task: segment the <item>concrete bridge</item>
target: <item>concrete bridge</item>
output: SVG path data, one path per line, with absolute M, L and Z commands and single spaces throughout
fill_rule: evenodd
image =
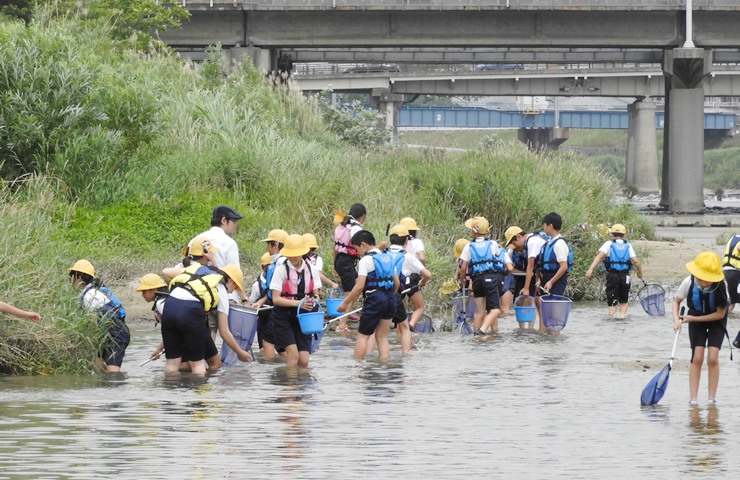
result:
M 388 81 L 388 88 L 366 87 L 375 91 L 379 107 L 390 111 L 393 120 L 393 106 L 407 93 L 447 95 L 525 95 L 520 89 L 543 95 L 555 89 L 554 95 L 604 95 L 646 97 L 664 96 L 666 105 L 662 205 L 669 210 L 680 212 L 702 212 L 704 95 L 737 94 L 732 78 L 714 66 L 715 61 L 734 61 L 740 47 L 740 3 L 736 0 L 694 0 L 693 16 L 685 13 L 685 0 L 250 0 L 238 1 L 200 0 L 193 2 L 183 1 L 193 17 L 181 30 L 163 33 L 160 38 L 178 50 L 197 49 L 220 42 L 234 59 L 248 54 L 260 69 L 290 71 L 294 61 L 312 56 L 331 61 L 342 56 L 391 58 L 397 54 L 399 61 L 422 62 L 496 61 L 483 59 L 524 57 L 519 62 L 541 62 L 548 57 L 560 57 L 564 63 L 585 55 L 592 62 L 607 62 L 617 54 L 626 59 L 650 57 L 661 65 L 655 74 L 643 72 L 628 80 L 627 75 L 611 77 L 594 74 L 569 79 L 539 78 L 523 75 L 517 80 L 491 82 L 484 78 L 422 78 Z M 631 125 L 649 125 L 654 130 L 654 103 L 637 101 L 630 113 Z M 646 176 L 652 186 L 652 177 L 637 168 L 637 188 Z

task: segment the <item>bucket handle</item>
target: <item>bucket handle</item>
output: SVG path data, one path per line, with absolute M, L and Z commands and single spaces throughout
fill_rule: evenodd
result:
M 337 289 L 332 288 L 330 292 L 330 296 L 329 299 L 333 299 L 333 296 L 336 289 L 339 292 L 339 299 L 343 300 L 343 295 L 341 289 L 342 288 L 337 288 Z
M 304 302 L 309 298 L 312 298 L 310 297 L 306 297 L 308 298 L 304 298 L 299 304 L 297 308 L 298 315 L 301 315 L 301 307 Z M 324 311 L 320 303 L 318 302 L 316 302 L 319 308 L 319 311 L 317 312 L 305 312 L 308 313 L 324 313 Z

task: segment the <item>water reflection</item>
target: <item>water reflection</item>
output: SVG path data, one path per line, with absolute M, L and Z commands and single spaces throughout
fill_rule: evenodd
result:
M 364 391 L 368 397 L 365 402 L 366 404 L 379 403 L 387 403 L 401 391 L 400 387 L 405 383 L 405 376 L 402 364 L 386 362 L 382 362 L 375 360 L 369 360 L 364 362 L 360 366 L 360 371 L 357 376 L 364 386 Z
M 691 431 L 688 436 L 687 461 L 689 472 L 695 472 L 699 471 L 706 473 L 714 471 L 718 473 L 725 470 L 722 466 L 725 459 L 721 448 L 723 443 L 723 433 L 720 428 L 719 419 L 719 409 L 714 406 L 710 406 L 705 409 L 694 407 L 689 408 L 689 424 Z

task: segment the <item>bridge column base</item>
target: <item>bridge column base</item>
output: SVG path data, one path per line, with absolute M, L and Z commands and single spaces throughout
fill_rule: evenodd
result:
M 638 100 L 627 107 L 629 115 L 628 142 L 625 175 L 625 186 L 634 188 L 639 193 L 655 193 L 659 192 L 658 183 L 658 167 L 657 144 L 655 133 L 656 121 L 655 117 L 656 105 L 652 100 Z
M 530 150 L 536 151 L 544 149 L 551 151 L 557 151 L 559 146 L 569 138 L 569 128 L 520 128 L 517 135 L 519 140 L 527 145 Z
M 269 49 L 265 49 L 253 47 L 232 47 L 230 50 L 232 59 L 241 62 L 245 56 L 251 60 L 257 71 L 267 73 L 274 71 L 277 67 L 273 53 Z
M 373 89 L 370 98 L 370 102 L 377 106 L 379 112 L 383 113 L 385 117 L 384 127 L 391 130 L 391 143 L 398 143 L 398 111 L 403 105 L 404 95 L 400 94 L 392 94 L 389 89 Z

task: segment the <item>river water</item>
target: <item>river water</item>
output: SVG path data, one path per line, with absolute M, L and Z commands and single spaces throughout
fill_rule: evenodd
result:
M 420 478 L 525 478 L 734 477 L 737 473 L 740 432 L 740 380 L 738 362 L 730 362 L 727 346 L 720 354 L 721 374 L 717 408 L 706 408 L 706 370 L 701 381 L 699 409 L 688 407 L 688 335 L 680 334 L 677 358 L 665 398 L 655 407 L 640 407 L 639 396 L 644 386 L 668 361 L 673 340 L 670 317 L 649 317 L 634 303 L 625 320 L 608 319 L 605 304 L 575 304 L 560 338 L 517 329 L 513 317 L 502 318 L 500 335 L 481 338 L 446 332 L 413 335 L 417 347 L 404 357 L 391 332 L 392 356 L 386 364 L 371 358 L 361 362 L 352 360 L 353 334 L 328 333 L 307 369 L 288 368 L 281 362 L 258 361 L 243 367 L 227 367 L 203 380 L 186 375 L 173 380 L 164 377 L 162 360 L 138 367 L 161 339 L 152 323 L 136 323 L 122 374 L 80 377 L 0 377 L 0 479 L 13 478 L 265 478 L 283 474 L 292 478 Z M 739 327 L 733 319 L 730 332 Z

